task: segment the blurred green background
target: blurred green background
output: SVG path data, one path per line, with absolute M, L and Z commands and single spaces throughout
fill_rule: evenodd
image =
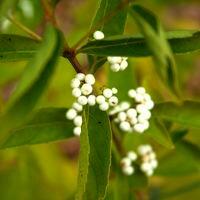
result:
M 79 149 L 79 142 L 76 137 L 67 141 L 56 142 L 49 144 L 36 145 L 31 147 L 26 146 L 0 151 L 0 200 L 69 200 L 74 199 L 74 194 L 76 190 L 77 170 L 77 165 Z M 151 178 L 149 187 L 144 189 L 144 199 L 150 199 L 155 200 L 159 199 L 182 200 L 196 200 L 200 199 L 200 173 L 188 152 L 185 152 L 183 146 L 179 146 L 174 150 L 169 150 L 155 143 L 160 158 L 159 173 Z M 138 3 L 150 9 L 159 16 L 166 30 L 181 29 L 200 29 L 200 0 L 154 0 L 150 1 L 144 0 L 139 0 Z M 93 16 L 94 16 L 98 1 L 90 0 L 61 0 L 56 7 L 56 18 L 60 28 L 64 33 L 70 45 L 74 44 L 89 28 Z M 61 57 L 50 85 L 36 108 L 45 107 L 70 107 L 74 99 L 71 96 L 70 81 L 76 73 L 67 60 Z M 175 56 L 177 64 L 181 90 L 184 95 L 185 99 L 200 100 L 200 56 L 198 53 Z M 130 66 L 138 83 L 144 85 L 151 93 L 155 101 L 161 101 L 161 96 L 165 96 L 165 90 L 161 94 L 162 89 L 157 80 L 151 78 L 154 72 L 151 58 L 132 58 L 130 61 Z M 0 112 L 2 112 L 10 95 L 11 95 L 26 65 L 27 61 L 13 62 L 0 63 Z M 40 0 L 20 0 L 14 13 L 18 20 L 39 34 L 43 32 L 45 21 L 44 15 Z M 3 33 L 26 35 L 8 20 L 4 18 L 0 20 L 0 32 Z M 200 143 L 199 130 L 190 130 L 188 134 L 185 136 L 187 140 L 199 146 Z M 128 18 L 125 34 L 136 34 L 138 31 L 132 19 Z M 104 68 L 98 71 L 99 80 L 103 86 L 106 82 L 107 67 L 106 63 Z M 134 144 L 134 138 L 130 136 L 127 140 L 127 148 L 131 149 Z M 87 66 L 87 61 L 84 56 L 80 56 L 81 63 Z M 166 159 L 161 159 L 164 154 L 171 155 Z

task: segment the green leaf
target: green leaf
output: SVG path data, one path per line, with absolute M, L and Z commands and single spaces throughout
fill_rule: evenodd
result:
M 108 183 L 110 169 L 111 159 L 111 132 L 110 125 L 108 117 L 106 113 L 99 110 L 98 107 L 92 107 L 87 109 L 89 109 L 88 116 L 84 116 L 83 130 L 81 136 L 81 148 L 79 166 L 78 191 L 76 197 L 77 200 L 82 199 L 91 200 L 95 199 L 97 200 L 104 199 Z
M 45 109 L 41 109 L 34 114 L 32 118 L 28 123 L 17 129 L 12 131 L 12 133 L 8 139 L 0 146 L 0 149 L 8 148 L 13 147 L 24 145 L 28 145 L 44 143 L 69 138 L 69 137 L 73 137 L 73 123 L 65 118 L 66 109 L 64 108 L 43 108 Z
M 15 35 L 1 34 L 0 37 L 0 62 L 11 61 L 15 61 L 28 59 L 34 56 L 34 55 L 36 51 L 39 46 L 39 43 L 34 40 L 30 39 L 30 38 L 17 35 Z
M 19 0 L 4 0 L 0 2 L 0 19 L 3 15 L 4 17 L 8 12 L 9 11 L 13 9 L 16 5 L 18 1 Z
M 158 143 L 170 149 L 173 148 L 174 148 L 174 146 L 169 133 L 168 131 L 162 122 L 162 121 L 155 118 L 150 120 L 150 126 L 148 130 L 146 132 L 148 135 L 150 137 Z
M 152 111 L 153 116 L 157 118 L 161 118 L 166 120 L 178 123 L 184 126 L 185 127 L 189 127 L 200 128 L 200 119 L 199 115 L 200 107 L 200 103 L 198 102 L 189 101 L 185 101 L 180 104 L 175 104 L 174 102 L 170 102 L 157 104 L 153 110 Z
M 156 174 L 162 176 L 180 176 L 192 174 L 199 173 L 200 169 L 200 158 L 199 160 L 200 149 L 194 145 L 186 141 L 181 141 L 177 143 L 176 144 L 176 148 L 172 151 L 168 153 L 159 160 L 159 166 L 156 170 Z M 177 166 L 181 166 L 182 167 L 177 167 Z
M 53 27 L 49 26 L 45 34 L 44 39 L 38 51 L 31 61 L 29 62 L 23 75 L 15 91 L 8 104 L 6 111 L 0 118 L 0 133 L 1 131 L 0 141 L 1 145 L 9 136 L 9 131 L 15 128 L 19 127 L 28 119 L 29 115 L 46 88 L 56 66 L 58 58 L 59 57 L 62 45 L 62 38 L 60 32 L 54 29 Z
M 102 40 L 90 41 L 85 45 L 78 50 L 79 53 L 86 53 L 91 55 L 106 56 L 116 56 L 135 57 L 139 57 L 152 56 L 153 54 L 146 42 L 144 37 L 140 36 L 111 36 L 113 37 L 109 37 Z M 166 37 L 171 48 L 174 54 L 183 54 L 200 50 L 200 31 L 198 30 L 188 30 L 186 31 L 181 30 L 177 31 L 170 31 L 166 32 Z
M 92 29 L 96 28 L 97 29 L 103 31 L 106 37 L 113 35 L 115 35 L 122 34 L 124 31 L 127 15 L 127 9 L 121 9 L 120 11 L 117 9 L 120 4 L 121 6 L 122 1 L 120 0 L 99 0 L 98 8 L 95 16 L 92 23 L 91 28 Z M 89 56 L 89 59 L 92 67 L 91 72 L 94 72 L 101 66 L 105 63 L 105 60 L 100 57 L 95 57 Z M 110 18 L 110 16 L 112 12 L 112 16 Z M 99 26 L 100 24 L 100 28 Z
M 148 47 L 152 51 L 153 57 L 156 63 L 157 68 L 156 66 L 157 71 L 160 76 L 161 80 L 163 80 L 170 89 L 178 96 L 178 83 L 176 71 L 176 68 L 173 56 L 169 45 L 166 39 L 165 33 L 162 27 L 160 22 L 154 14 L 150 11 L 149 10 L 138 5 L 134 5 L 132 6 L 131 7 L 130 12 L 137 24 L 140 30 L 144 36 Z

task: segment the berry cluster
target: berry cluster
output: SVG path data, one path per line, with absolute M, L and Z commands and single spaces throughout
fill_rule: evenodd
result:
M 95 105 L 96 101 L 96 97 L 92 94 L 93 90 L 93 86 L 95 82 L 95 79 L 93 75 L 92 74 L 88 74 L 86 75 L 82 73 L 78 73 L 74 79 L 72 79 L 71 83 L 72 91 L 72 95 L 76 98 L 76 102 L 73 104 L 72 108 L 68 110 L 66 114 L 66 118 L 70 120 L 73 120 L 75 126 L 74 130 L 74 134 L 78 136 L 82 133 L 81 132 L 82 118 L 81 113 L 83 109 L 83 106 L 87 104 L 91 106 Z
M 156 159 L 156 155 L 153 151 L 151 146 L 149 145 L 140 145 L 137 150 L 137 154 L 133 151 L 129 151 L 126 156 L 127 157 L 122 158 L 121 163 L 122 171 L 125 175 L 129 176 L 133 174 L 134 174 L 135 170 L 134 164 L 136 164 L 135 160 L 136 161 L 137 160 L 140 167 L 140 170 L 147 176 L 152 176 L 155 169 L 158 165 L 158 163 Z
M 115 116 L 114 121 L 119 124 L 119 127 L 122 131 L 127 132 L 131 132 L 136 131 L 134 132 L 142 133 L 149 128 L 149 120 L 151 116 L 151 114 L 150 110 L 153 108 L 154 104 L 149 94 L 148 95 L 143 87 L 138 87 L 136 90 L 132 89 L 128 92 L 129 97 L 134 99 L 133 105 L 132 108 L 129 102 L 123 102 L 114 108 L 109 114 Z
M 112 108 L 113 107 L 117 105 L 118 103 L 118 98 L 114 95 L 118 92 L 116 88 L 112 88 L 112 89 L 107 88 L 103 90 L 102 94 L 97 96 L 96 99 L 96 101 L 99 105 L 99 109 L 103 111 L 107 111 L 111 105 Z
M 133 174 L 135 170 L 133 165 L 132 164 L 135 160 L 136 162 L 137 156 L 137 154 L 133 151 L 129 151 L 126 156 L 127 157 L 125 157 L 121 160 L 121 164 L 122 170 L 125 175 L 129 176 Z
M 155 169 L 158 165 L 158 161 L 157 161 L 155 152 L 153 151 L 151 146 L 149 145 L 140 145 L 138 148 L 138 153 L 140 157 L 141 161 L 141 165 L 140 167 L 141 171 L 143 171 L 147 176 L 151 176 L 153 173 Z
M 111 70 L 115 72 L 121 71 L 125 70 L 128 66 L 127 57 L 122 57 L 116 56 L 110 57 L 111 56 L 107 57 L 107 59 L 111 66 Z

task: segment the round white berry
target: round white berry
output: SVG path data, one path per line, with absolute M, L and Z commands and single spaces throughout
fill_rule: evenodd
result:
M 83 81 L 85 78 L 85 74 L 81 73 L 77 73 L 79 74 L 76 74 L 76 78 L 81 81 Z
M 128 92 L 128 96 L 131 98 L 135 98 L 136 94 L 136 91 L 134 89 L 130 89 Z
M 100 110 L 105 111 L 109 109 L 109 104 L 106 102 L 105 102 L 101 104 L 100 103 L 99 108 Z
M 155 168 L 153 169 L 157 168 L 158 164 L 157 159 L 156 161 L 155 159 L 150 162 L 150 163 L 152 167 L 153 168 Z
M 112 90 L 113 94 L 117 94 L 118 92 L 117 88 L 112 88 Z
M 125 175 L 129 176 L 133 174 L 134 172 L 134 168 L 131 166 L 127 166 L 129 167 L 123 167 L 122 170 Z
M 91 85 L 93 85 L 95 82 L 95 76 L 94 78 L 93 74 L 87 74 L 85 77 L 85 82 Z
M 71 80 L 71 87 L 74 88 L 78 88 L 80 85 L 80 80 L 77 78 L 75 78 Z
M 93 34 L 94 39 L 99 40 L 103 39 L 104 37 L 104 33 L 101 31 L 95 31 Z
M 147 101 L 151 100 L 151 96 L 148 94 L 146 93 L 142 96 L 144 96 L 144 100 Z
M 154 106 L 154 102 L 151 100 L 149 100 L 145 102 L 145 107 L 146 105 L 147 109 L 151 110 Z
M 131 118 L 135 118 L 137 115 L 137 113 L 135 109 L 133 108 L 131 108 L 126 111 L 128 112 L 126 112 L 128 117 Z
M 108 88 L 107 88 L 103 90 L 103 94 L 106 98 L 110 98 L 113 94 L 112 90 Z
M 149 122 L 146 120 L 145 119 L 142 123 L 144 130 L 147 130 L 149 127 Z
M 81 127 L 82 123 L 82 116 L 79 115 L 75 117 L 73 123 L 74 121 L 74 125 L 80 127 Z
M 116 106 L 118 103 L 118 98 L 116 96 L 112 96 L 109 100 L 110 107 L 111 106 Z
M 93 95 L 89 95 L 88 98 L 88 103 L 90 106 L 94 106 L 96 103 L 96 97 Z
M 96 102 L 99 104 L 101 104 L 105 102 L 105 97 L 102 95 L 98 95 L 96 98 Z
M 81 112 L 83 110 L 83 106 L 76 102 L 74 103 L 73 103 L 72 107 L 78 111 L 79 112 Z
M 110 66 L 112 67 L 110 67 L 113 72 L 118 72 L 120 69 L 120 65 L 117 63 L 115 63 Z
M 153 160 L 156 158 L 156 154 L 153 152 L 152 151 L 149 155 L 149 157 L 152 161 Z
M 139 133 L 143 133 L 144 132 L 144 128 L 143 124 L 139 123 L 135 124 L 133 129 L 137 132 Z
M 119 106 L 122 111 L 124 110 L 128 110 L 126 109 L 130 108 L 130 103 L 125 101 L 123 102 L 121 102 L 121 104 Z
M 119 126 L 121 130 L 127 132 L 131 131 L 131 127 L 129 122 L 125 121 L 124 121 L 120 123 L 120 126 Z
M 148 110 L 146 106 L 143 104 L 138 104 L 136 107 L 137 112 L 139 113 L 143 113 L 147 111 Z
M 123 60 L 120 65 L 120 70 L 122 70 L 122 71 L 126 69 L 128 66 L 128 62 L 125 60 Z
M 121 162 L 122 167 L 127 167 L 131 165 L 131 159 L 128 157 L 126 157 L 122 159 Z
M 132 125 L 135 125 L 138 121 L 136 117 L 131 117 L 133 118 L 129 118 L 131 119 L 129 120 Z
M 117 118 L 120 120 L 118 121 L 122 121 L 121 122 L 126 120 L 127 116 L 125 112 L 119 112 Z
M 138 121 L 140 122 L 144 122 L 142 121 L 146 120 L 150 119 L 151 115 L 151 112 L 147 110 L 146 111 L 142 113 L 139 115 L 138 116 Z
M 146 92 L 145 88 L 143 87 L 138 87 L 136 90 L 137 93 L 141 94 L 145 94 Z
M 141 169 L 144 173 L 145 172 L 152 169 L 152 165 L 151 167 L 150 163 L 145 162 L 141 164 Z
M 87 102 L 87 97 L 85 96 L 81 96 L 77 98 L 79 99 L 77 100 L 79 104 L 84 105 L 86 105 L 88 101 Z
M 78 88 L 74 88 L 72 91 L 72 95 L 77 98 L 77 97 L 81 96 L 81 90 Z
M 127 153 L 127 157 L 132 161 L 135 161 L 137 159 L 137 155 L 134 151 L 130 151 Z
M 73 130 L 74 135 L 79 136 L 80 136 L 81 132 L 81 127 L 75 127 Z
M 108 57 L 107 59 L 110 63 L 114 64 L 115 63 L 121 63 L 122 59 L 122 57 L 118 56 L 111 56 L 113 57 Z
M 135 101 L 138 102 L 142 102 L 144 99 L 143 95 L 138 93 L 136 93 L 135 97 Z
M 139 155 L 143 156 L 144 155 L 148 153 L 148 148 L 146 148 L 146 145 L 141 145 L 137 148 L 139 149 L 137 150 Z
M 66 118 L 70 120 L 73 120 L 77 115 L 77 111 L 74 109 L 73 108 L 69 109 L 66 113 Z
M 82 85 L 81 90 L 82 94 L 87 96 L 87 95 L 91 94 L 93 89 L 91 85 L 86 83 Z

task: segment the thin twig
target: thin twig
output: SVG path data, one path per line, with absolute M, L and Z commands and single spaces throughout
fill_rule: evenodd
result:
M 42 39 L 39 35 L 34 32 L 20 22 L 10 13 L 11 14 L 8 14 L 7 18 L 20 29 L 26 33 L 34 39 L 38 41 L 41 41 Z

